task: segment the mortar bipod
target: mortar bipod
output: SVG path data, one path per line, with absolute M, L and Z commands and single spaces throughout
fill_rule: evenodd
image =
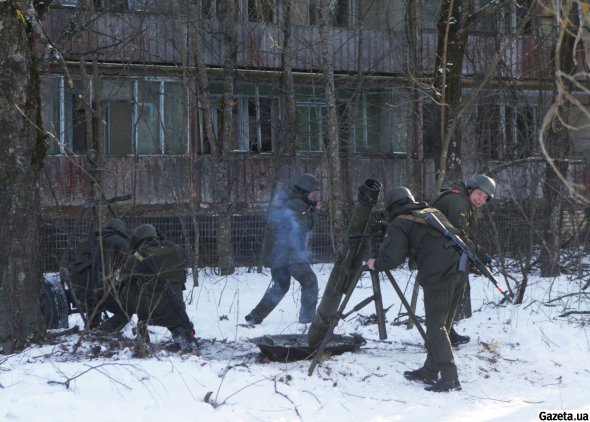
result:
M 379 271 L 368 270 L 365 265 L 362 271 L 369 271 L 371 276 L 373 295 L 364 300 L 354 307 L 352 311 L 347 313 L 344 317 L 350 315 L 353 311 L 356 312 L 372 301 L 375 301 L 376 316 L 379 333 L 379 337 L 382 341 L 387 338 L 387 334 L 385 324 L 385 314 L 383 306 L 379 275 Z M 425 331 L 405 297 L 397 282 L 389 270 L 382 271 L 390 282 L 412 321 L 415 325 L 426 344 L 427 340 L 426 332 Z
M 348 286 L 344 297 L 336 313 L 331 319 L 329 328 L 325 336 L 316 351 L 308 372 L 308 376 L 311 376 L 332 336 L 333 332 L 339 321 L 344 319 L 368 305 L 369 303 L 375 302 L 376 316 L 379 334 L 379 338 L 383 340 L 387 338 L 387 334 L 385 324 L 385 313 L 383 307 L 381 290 L 380 286 L 379 271 L 369 270 L 364 264 L 353 279 L 354 281 Z M 364 271 L 369 271 L 371 276 L 373 294 L 360 302 L 349 311 L 345 313 L 343 313 L 357 284 L 361 276 Z M 391 284 L 410 317 L 423 339 L 426 347 L 428 347 L 428 342 L 426 333 L 392 274 L 388 269 L 383 271 Z

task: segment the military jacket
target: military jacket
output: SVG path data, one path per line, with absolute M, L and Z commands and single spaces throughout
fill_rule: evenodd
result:
M 269 213 L 265 234 L 264 253 L 264 265 L 268 267 L 279 267 L 297 263 L 310 263 L 311 257 L 307 245 L 309 234 L 318 221 L 318 215 L 314 205 L 308 201 L 304 193 L 295 189 L 292 189 L 281 197 L 279 206 L 273 206 Z
M 441 193 L 432 204 L 432 207 L 436 208 L 442 212 L 453 225 L 453 226 L 459 230 L 462 236 L 470 237 L 473 224 L 475 220 L 475 209 L 471 203 L 467 187 L 464 183 L 460 183 Z
M 409 204 L 396 211 L 393 219 L 388 224 L 380 256 L 375 260 L 375 269 L 379 271 L 393 269 L 403 264 L 407 256 L 411 257 L 417 265 L 418 270 L 417 281 L 424 288 L 443 288 L 443 284 L 447 276 L 457 272 L 460 256 L 458 249 L 450 245 L 447 238 L 443 236 L 427 224 L 417 222 L 403 217 L 418 209 L 422 209 L 426 211 L 438 212 L 434 209 L 427 209 L 426 204 Z
M 79 241 L 75 250 L 68 249 L 60 262 L 60 266 L 68 269 L 70 278 L 74 284 L 82 285 L 88 288 L 97 288 L 101 286 L 104 278 L 113 279 L 120 267 L 124 264 L 127 252 L 128 240 L 122 236 L 117 232 L 105 229 L 102 233 L 102 243 L 99 242 L 99 232 L 92 232 Z M 96 280 L 97 275 L 101 278 Z M 101 260 L 101 251 L 103 254 Z M 104 264 L 104 268 L 100 267 Z
M 459 231 L 458 233 L 468 246 L 476 252 L 481 258 L 487 253 L 472 239 L 473 233 L 473 225 L 476 219 L 475 214 L 475 209 L 471 202 L 467 186 L 463 183 L 460 183 L 441 193 L 432 204 L 432 207 L 436 208 L 442 212 L 447 218 Z
M 180 283 L 184 286 L 186 280 L 188 261 L 186 253 L 183 248 L 170 241 L 154 241 L 147 242 L 139 248 L 131 253 L 126 261 L 124 269 L 124 276 L 126 281 L 130 280 L 139 283 L 158 282 L 163 283 L 167 282 Z

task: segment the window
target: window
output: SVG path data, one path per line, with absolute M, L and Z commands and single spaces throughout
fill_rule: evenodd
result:
M 373 91 L 365 91 L 357 104 L 353 105 L 342 97 L 337 100 L 336 108 L 338 121 L 340 148 L 342 152 L 349 150 L 356 153 L 379 154 L 406 153 L 406 131 L 408 107 L 409 102 L 403 99 L 407 96 L 402 90 L 381 89 Z M 297 103 L 297 151 L 316 152 L 324 150 L 326 139 L 323 126 L 323 122 L 326 111 L 326 104 L 316 95 Z
M 114 155 L 117 154 L 133 154 L 133 110 L 134 92 L 133 81 L 124 79 L 122 80 L 105 80 L 101 81 L 99 90 L 97 93 L 97 100 L 101 102 L 103 112 L 106 124 L 104 129 L 105 139 L 105 153 Z
M 354 127 L 354 151 L 365 153 L 405 153 L 405 126 L 407 121 L 404 117 L 406 113 L 405 106 L 406 102 L 401 101 L 403 93 L 391 90 L 387 91 L 380 90 L 365 92 L 358 107 Z
M 103 115 L 100 120 L 104 122 L 104 154 L 162 154 L 177 155 L 186 153 L 188 140 L 188 124 L 186 95 L 179 81 L 169 80 L 108 79 L 103 79 L 97 86 L 96 101 L 99 101 Z M 98 123 L 93 95 L 94 90 L 91 79 L 87 83 L 89 94 L 85 91 L 81 80 L 74 80 L 71 88 L 62 77 L 43 77 L 42 82 L 42 98 L 44 127 L 56 137 L 49 144 L 49 154 L 65 153 L 84 154 L 89 147 L 87 121 L 92 122 L 93 148 L 96 141 L 96 130 Z
M 272 151 L 273 127 L 273 109 L 276 113 L 276 107 L 273 107 L 273 103 L 271 99 L 267 98 L 262 98 L 257 101 L 254 99 L 247 99 L 248 127 L 249 150 L 253 152 L 268 152 Z
M 43 77 L 41 85 L 42 116 L 44 129 L 50 133 L 48 154 L 72 153 L 83 154 L 87 151 L 88 138 L 86 120 L 86 112 L 93 116 L 91 97 L 84 91 L 82 80 L 72 80 L 72 86 L 67 85 L 63 77 Z
M 49 132 L 48 139 L 49 144 L 47 154 L 59 154 L 62 150 L 63 141 L 61 135 L 62 131 L 61 127 L 60 102 L 61 78 L 42 78 L 41 87 L 42 117 L 43 127 L 46 132 Z
M 202 0 L 202 4 L 201 8 L 203 17 L 208 18 L 215 16 L 217 8 L 217 0 Z
M 310 152 L 323 151 L 324 145 L 322 129 L 323 127 L 322 122 L 325 111 L 325 104 L 317 102 L 305 102 L 297 104 L 297 150 Z
M 477 23 L 476 30 L 489 33 L 503 33 L 507 34 L 512 32 L 522 21 L 531 7 L 532 0 L 523 0 L 525 1 L 514 2 L 496 12 L 496 13 L 481 20 Z M 532 19 L 528 20 L 523 29 L 523 34 L 533 34 L 534 29 L 537 25 L 536 18 L 532 16 Z M 476 4 L 479 10 L 491 4 L 493 8 L 496 3 L 492 0 L 478 0 Z
M 476 134 L 478 153 L 486 160 L 498 160 L 502 161 L 523 158 L 533 155 L 535 151 L 535 144 L 536 130 L 538 123 L 538 107 L 521 104 L 515 106 L 503 103 L 495 104 L 478 104 L 476 118 Z
M 131 11 L 144 12 L 152 12 L 163 13 L 170 12 L 172 7 L 170 2 L 166 1 L 154 0 L 127 0 L 128 9 Z
M 276 13 L 275 10 L 276 5 L 274 0 L 247 0 L 247 6 L 248 20 L 254 22 L 263 22 L 272 23 L 275 18 Z
M 113 12 L 124 12 L 129 10 L 129 4 L 128 0 L 94 0 L 94 5 L 97 10 L 101 10 Z
M 440 137 L 440 106 L 429 100 L 423 102 L 422 109 L 422 119 L 423 153 L 424 157 L 429 159 L 438 157 L 441 142 Z
M 333 0 L 329 2 L 330 25 L 337 27 L 350 27 L 350 21 L 349 23 L 352 7 L 352 0 Z M 320 0 L 309 0 L 309 6 L 308 10 L 309 14 L 309 25 L 319 25 L 320 21 Z
M 422 7 L 422 21 L 424 29 L 428 29 L 432 30 L 437 28 L 441 4 L 440 0 L 423 0 Z
M 505 129 L 501 123 L 500 111 L 500 106 L 496 105 L 482 104 L 477 107 L 476 128 L 476 137 L 478 144 L 478 153 L 482 155 L 486 160 L 500 160 L 504 155 L 504 146 L 502 140 L 504 138 L 502 134 Z
M 278 136 L 278 129 L 280 122 L 280 112 L 279 99 L 274 96 L 260 95 L 257 84 L 256 85 L 238 86 L 233 108 L 234 118 L 233 138 L 234 144 L 229 146 L 229 150 L 248 152 L 271 152 Z M 223 125 L 223 96 L 217 94 L 211 96 L 212 127 L 217 139 L 221 138 Z M 204 114 L 200 105 L 198 118 L 199 126 L 199 141 L 196 150 L 201 153 L 209 153 L 210 149 L 205 135 Z M 249 91 L 253 91 L 253 95 L 245 95 Z
M 59 0 L 58 4 L 62 5 L 63 6 L 67 6 L 71 7 L 73 6 L 77 6 L 81 3 L 80 0 Z

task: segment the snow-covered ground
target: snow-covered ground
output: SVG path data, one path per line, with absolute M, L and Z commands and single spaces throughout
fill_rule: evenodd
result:
M 311 377 L 307 375 L 310 362 L 277 363 L 262 359 L 258 348 L 247 339 L 267 334 L 301 333 L 306 327 L 296 322 L 300 288 L 296 281 L 281 304 L 260 326 L 249 328 L 242 326 L 243 318 L 261 297 L 270 280 L 270 273 L 259 274 L 240 269 L 234 276 L 218 277 L 206 271 L 200 274 L 198 287 L 193 288 L 192 277 L 187 280 L 187 308 L 202 343 L 200 354 L 182 355 L 162 350 L 146 358 L 134 358 L 134 347 L 124 340 L 133 337 L 131 324 L 126 328 L 123 339 L 94 339 L 77 344 L 80 335 L 58 336 L 54 344 L 32 347 L 19 354 L 0 357 L 0 420 L 13 421 L 330 421 L 541 421 L 540 412 L 570 412 L 573 417 L 590 415 L 590 342 L 583 316 L 558 317 L 566 307 L 578 308 L 578 295 L 548 303 L 551 299 L 579 291 L 579 286 L 563 277 L 556 279 L 533 278 L 523 306 L 496 306 L 501 297 L 490 282 L 480 277 L 472 277 L 473 317 L 460 323 L 456 331 L 472 336 L 471 342 L 454 350 L 463 391 L 447 393 L 424 392 L 423 385 L 405 380 L 402 372 L 420 367 L 425 356 L 419 331 L 392 324 L 404 309 L 389 282 L 383 279 L 382 289 L 387 316 L 387 340 L 379 340 L 376 325 L 363 325 L 364 317 L 375 312 L 371 305 L 352 315 L 337 327 L 338 334 L 360 333 L 368 342 L 356 353 L 348 352 L 321 362 Z M 351 307 L 372 293 L 369 275 L 362 278 L 350 302 Z M 402 289 L 410 290 L 413 274 L 401 269 L 393 273 Z M 169 340 L 168 330 L 150 327 L 152 342 L 158 344 Z M 332 265 L 315 265 L 322 293 Z M 79 316 L 71 315 L 70 326 L 80 323 Z M 585 301 L 579 309 L 588 309 Z M 424 314 L 420 305 L 417 314 Z

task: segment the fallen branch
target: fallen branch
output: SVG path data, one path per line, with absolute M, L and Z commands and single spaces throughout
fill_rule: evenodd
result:
M 563 317 L 568 316 L 574 314 L 590 314 L 590 311 L 568 311 L 564 313 L 563 313 L 557 316 L 559 317 Z
M 301 421 L 302 420 L 301 416 L 297 408 L 297 405 L 285 394 L 277 390 L 277 381 L 275 377 L 274 382 L 274 389 L 276 393 L 282 396 L 286 399 L 292 404 L 295 411 L 295 412 Z
M 66 381 L 55 381 L 51 380 L 46 382 L 50 385 L 64 385 L 68 390 L 71 382 L 90 372 L 91 371 L 95 370 L 97 371 L 111 380 L 121 385 L 131 391 L 131 387 L 113 378 L 109 375 L 99 369 L 106 366 L 131 366 L 135 368 L 133 365 L 113 363 L 104 363 L 96 366 L 91 366 L 87 369 L 73 376 L 66 379 Z

